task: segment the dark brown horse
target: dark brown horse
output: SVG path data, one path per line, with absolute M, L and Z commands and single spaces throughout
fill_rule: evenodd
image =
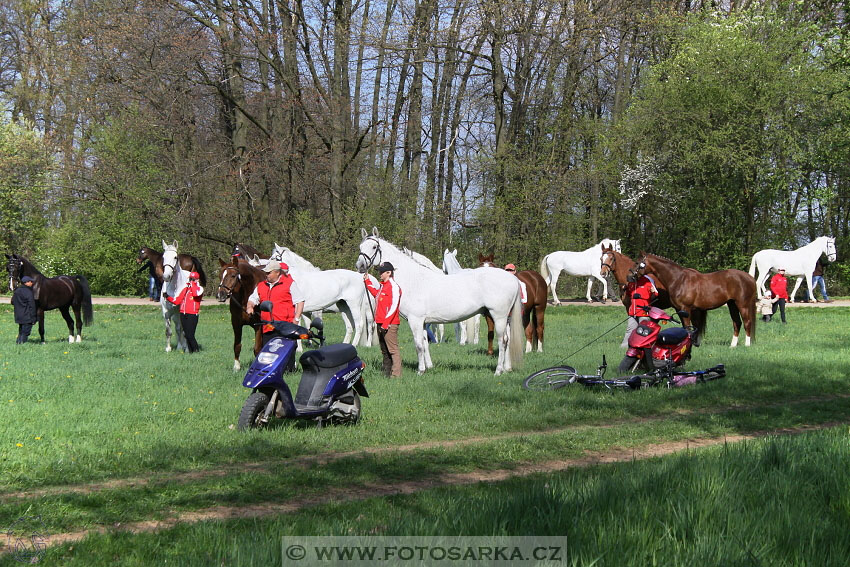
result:
M 161 282 L 163 277 L 163 253 L 144 246 L 140 248 L 137 258 L 137 263 L 141 264 L 144 260 L 148 260 L 154 265 L 157 277 Z M 198 272 L 200 276 L 200 282 L 202 286 L 206 286 L 206 276 L 199 259 L 189 254 L 179 254 L 178 257 L 181 269 Z
M 518 279 L 525 284 L 524 288 L 526 296 L 522 316 L 527 341 L 525 353 L 530 352 L 536 348 L 537 352 L 543 352 L 544 325 L 548 294 L 548 287 L 544 278 L 537 272 L 533 270 L 524 270 L 515 274 Z M 494 325 L 492 318 L 485 314 L 488 327 L 488 354 L 493 354 Z M 479 254 L 480 266 L 495 267 L 493 254 L 486 256 Z
M 730 269 L 707 273 L 680 266 L 667 258 L 642 252 L 635 268 L 635 274 L 653 273 L 659 282 L 667 288 L 671 302 L 676 309 L 687 311 L 690 315 L 690 321 L 698 330 L 696 345 L 704 333 L 707 311 L 718 308 L 724 304 L 728 306 L 733 325 L 733 337 L 730 347 L 737 347 L 739 332 L 743 322 L 746 336 L 745 345 L 749 346 L 755 334 L 757 293 L 755 279 L 747 273 L 736 269 Z
M 69 276 L 63 275 L 47 278 L 25 257 L 15 254 L 7 255 L 8 262 L 7 267 L 10 283 L 10 289 L 14 290 L 24 276 L 28 276 L 34 280 L 33 291 L 36 302 L 39 335 L 42 343 L 44 343 L 44 312 L 55 309 L 59 310 L 68 327 L 70 344 L 74 342 L 74 320 L 70 317 L 69 309 L 73 309 L 76 322 L 76 342 L 81 342 L 81 330 L 83 325 L 88 326 L 93 323 L 93 313 L 90 289 L 86 278 L 82 275 Z
M 253 259 L 255 256 L 260 259 L 268 260 L 269 256 L 261 253 L 256 249 L 244 243 L 236 243 L 231 253 L 232 257 L 237 257 L 247 261 Z
M 229 306 L 233 333 L 234 371 L 239 371 L 241 367 L 239 360 L 242 344 L 243 327 L 247 325 L 255 329 L 254 355 L 258 353 L 261 347 L 259 312 L 255 311 L 251 316 L 245 310 L 248 299 L 255 289 L 258 283 L 265 278 L 265 273 L 259 268 L 255 267 L 238 257 L 234 257 L 232 262 L 227 263 L 220 259 L 219 285 L 216 295 L 217 300 L 221 303 L 229 300 Z
M 601 274 L 606 277 L 609 273 L 613 275 L 618 284 L 620 296 L 624 306 L 628 309 L 631 302 L 631 298 L 626 289 L 630 272 L 632 272 L 636 265 L 634 261 L 629 257 L 615 250 L 610 246 L 603 246 L 601 260 L 602 265 Z M 667 290 L 654 274 L 648 273 L 652 277 L 658 292 L 656 299 L 651 302 L 652 305 L 662 309 L 673 307 Z

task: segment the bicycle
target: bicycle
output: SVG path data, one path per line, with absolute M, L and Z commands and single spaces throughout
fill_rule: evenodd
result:
M 590 375 L 579 374 L 572 366 L 556 366 L 540 370 L 528 376 L 524 381 L 522 387 L 527 390 L 540 391 L 555 390 L 576 383 L 589 387 L 596 386 L 603 386 L 610 390 L 617 388 L 636 390 L 643 388 L 656 387 L 663 384 L 668 388 L 679 387 L 699 383 L 703 383 L 725 377 L 725 367 L 723 363 L 708 369 L 691 371 L 676 370 L 671 360 L 663 367 L 652 370 L 646 373 L 609 379 L 605 379 L 604 375 L 607 369 L 607 361 L 603 354 L 603 362 L 598 368 L 596 374 Z

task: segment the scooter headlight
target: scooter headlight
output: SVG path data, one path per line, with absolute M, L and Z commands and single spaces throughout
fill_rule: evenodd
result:
M 268 352 L 261 352 L 257 357 L 257 361 L 262 364 L 271 364 L 279 358 L 279 355 L 274 353 Z

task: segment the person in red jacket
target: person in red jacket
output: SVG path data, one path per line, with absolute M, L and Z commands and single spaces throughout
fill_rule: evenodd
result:
M 778 308 L 780 311 L 782 324 L 786 324 L 785 309 L 785 305 L 789 297 L 787 289 L 787 280 L 785 276 L 785 270 L 783 267 L 779 267 L 777 273 L 770 279 L 770 289 L 773 295 L 777 300 L 772 307 L 774 316 Z
M 627 326 L 624 338 L 621 344 L 622 348 L 628 348 L 628 340 L 633 331 L 637 328 L 640 321 L 646 319 L 647 311 L 650 304 L 658 294 L 654 281 L 650 275 L 645 274 L 636 278 L 629 276 L 630 280 L 626 286 L 626 293 L 629 294 L 630 300 L 627 310 L 629 317 L 627 322 Z
M 204 290 L 200 285 L 198 281 L 200 276 L 198 272 L 193 271 L 189 275 L 189 280 L 176 297 L 172 297 L 168 296 L 166 291 L 162 292 L 167 301 L 179 306 L 180 318 L 181 323 L 186 340 L 189 354 L 200 350 L 195 338 L 195 332 L 197 327 L 200 307 Z
M 288 265 L 271 259 L 262 270 L 266 273 L 266 280 L 260 282 L 247 301 L 246 311 L 249 315 L 253 314 L 255 306 L 267 300 L 272 302 L 272 312 L 261 312 L 260 317 L 262 321 L 285 321 L 297 324 L 302 314 L 305 302 L 305 296 L 290 274 Z M 272 338 L 273 332 L 263 329 L 262 340 L 263 347 Z
M 400 321 L 399 309 L 402 292 L 400 287 L 393 278 L 394 272 L 394 266 L 389 262 L 383 262 L 377 269 L 381 283 L 380 288 L 376 288 L 369 279 L 368 274 L 364 274 L 364 282 L 369 293 L 377 299 L 375 313 L 375 322 L 378 327 L 378 336 L 383 358 L 383 373 L 389 377 L 401 378 L 402 368 L 401 354 L 398 342 L 398 329 Z

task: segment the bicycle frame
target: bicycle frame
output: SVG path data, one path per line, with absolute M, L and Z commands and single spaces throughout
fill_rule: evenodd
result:
M 596 374 L 590 375 L 578 374 L 574 368 L 569 366 L 557 366 L 538 371 L 527 377 L 523 384 L 523 388 L 529 390 L 551 390 L 558 389 L 572 383 L 578 383 L 588 387 L 604 385 L 609 391 L 618 388 L 627 388 L 633 390 L 650 387 L 656 387 L 663 383 L 669 388 L 701 383 L 720 378 L 725 377 L 725 366 L 720 364 L 708 369 L 687 371 L 683 370 L 675 371 L 675 365 L 670 361 L 663 367 L 641 374 L 625 376 L 605 380 L 604 375 L 607 369 L 607 361 L 603 354 L 603 362 L 597 369 Z

